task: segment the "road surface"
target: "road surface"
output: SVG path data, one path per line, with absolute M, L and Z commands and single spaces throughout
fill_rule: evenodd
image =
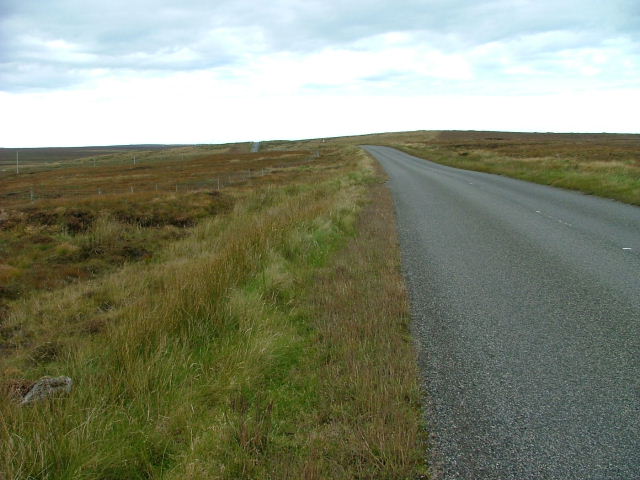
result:
M 436 479 L 640 479 L 640 208 L 590 196 L 498 176 L 450 168 L 419 159 L 388 147 L 365 147 L 387 170 L 396 205 L 404 269 L 409 288 L 420 362 L 426 394 L 426 415 L 431 437 L 430 460 Z

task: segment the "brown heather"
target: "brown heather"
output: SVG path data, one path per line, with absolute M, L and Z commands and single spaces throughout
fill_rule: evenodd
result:
M 275 152 L 249 156 L 225 157 L 243 170 L 247 161 L 279 162 L 268 175 L 247 179 L 215 195 L 207 189 L 183 193 L 81 198 L 73 205 L 60 199 L 13 205 L 2 234 L 29 247 L 17 263 L 4 256 L 1 281 L 19 283 L 21 295 L 6 299 L 0 327 L 0 355 L 3 392 L 14 392 L 43 375 L 70 375 L 76 384 L 71 395 L 20 408 L 10 395 L 0 395 L 0 477 L 13 479 L 200 478 L 412 478 L 423 471 L 419 399 L 412 344 L 408 336 L 406 301 L 401 279 L 389 196 L 369 196 L 380 180 L 367 156 L 353 147 L 325 145 L 319 158 L 310 162 L 301 153 Z M 45 273 L 52 256 L 86 272 L 60 283 L 28 283 L 26 272 L 37 263 Z M 121 256 L 123 245 L 130 251 L 147 246 L 145 255 Z M 35 235 L 51 237 L 41 249 Z M 193 215 L 188 222 L 179 222 L 179 215 Z M 85 174 L 92 189 L 96 180 Z
M 24 166 L 19 176 L 12 172 L 15 152 L 0 148 L 0 479 L 149 479 L 331 478 L 410 479 L 426 475 L 416 363 L 409 334 L 406 296 L 400 273 L 392 203 L 368 157 L 354 147 L 359 144 L 389 145 L 446 165 L 507 175 L 640 204 L 640 137 L 636 135 L 578 135 L 432 131 L 382 134 L 295 142 L 264 142 L 260 153 L 248 153 L 251 144 L 162 148 L 126 147 L 21 151 Z M 76 383 L 72 394 L 23 408 L 15 400 L 41 375 L 70 375 Z
M 640 134 L 580 134 L 528 133 L 470 131 L 418 131 L 410 132 L 389 133 L 337 138 L 330 141 L 341 144 L 370 144 L 396 147 L 410 154 L 453 167 L 503 175 L 543 184 L 570 189 L 634 204 L 640 206 Z M 317 139 L 295 143 L 297 148 L 312 148 L 323 143 Z

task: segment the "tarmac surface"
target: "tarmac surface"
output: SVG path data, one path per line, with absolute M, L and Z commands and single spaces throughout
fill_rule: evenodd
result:
M 435 479 L 626 479 L 640 479 L 640 208 L 608 200 L 498 176 L 455 169 L 419 159 L 387 147 L 367 146 L 366 150 L 378 159 L 390 176 L 389 185 L 395 198 L 404 272 L 410 293 L 413 324 L 425 392 L 425 414 L 431 441 L 428 455 Z

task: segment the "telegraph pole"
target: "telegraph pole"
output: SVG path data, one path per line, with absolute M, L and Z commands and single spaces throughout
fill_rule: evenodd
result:
M 19 151 L 16 151 L 16 174 L 19 174 Z

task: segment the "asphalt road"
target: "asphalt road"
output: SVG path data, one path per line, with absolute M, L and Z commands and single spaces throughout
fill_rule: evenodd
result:
M 396 205 L 404 269 L 409 288 L 420 362 L 426 394 L 426 415 L 431 437 L 430 460 L 436 479 L 640 479 L 640 208 L 590 196 L 493 175 L 450 168 L 418 159 L 388 147 L 365 147 L 387 170 Z

